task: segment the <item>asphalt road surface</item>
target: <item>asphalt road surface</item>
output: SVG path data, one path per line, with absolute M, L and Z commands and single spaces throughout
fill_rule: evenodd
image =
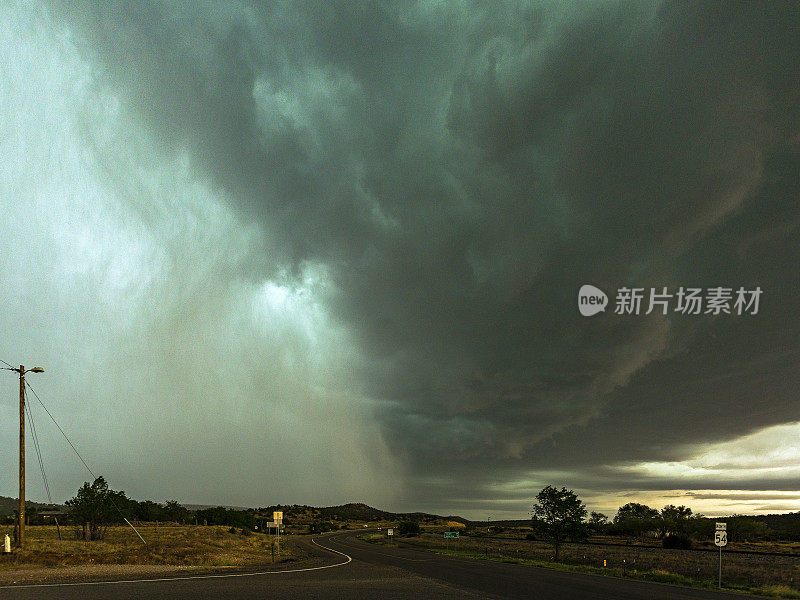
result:
M 269 598 L 316 600 L 321 599 L 387 600 L 400 599 L 508 599 L 565 600 L 569 599 L 614 600 L 742 599 L 747 597 L 739 594 L 694 589 L 677 586 L 555 571 L 519 565 L 441 556 L 422 549 L 389 547 L 365 543 L 355 538 L 356 533 L 298 538 L 293 539 L 302 549 L 325 557 L 325 561 L 310 569 L 299 565 L 280 572 L 170 578 L 153 580 L 58 584 L 42 586 L 0 587 L 0 597 L 12 599 L 62 600 L 125 599 L 161 599 L 190 600 L 207 599 L 261 600 Z

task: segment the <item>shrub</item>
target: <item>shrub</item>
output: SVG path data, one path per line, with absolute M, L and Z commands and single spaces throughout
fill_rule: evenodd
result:
M 663 548 L 672 549 L 690 549 L 692 545 L 692 542 L 690 538 L 684 535 L 674 534 L 667 534 L 662 541 Z
M 398 530 L 399 535 L 407 537 L 411 537 L 416 536 L 420 534 L 420 527 L 419 523 L 410 521 L 400 523 Z
M 320 521 L 316 521 L 309 524 L 308 528 L 308 532 L 312 534 L 316 534 L 323 533 L 330 531 L 334 531 L 340 528 L 334 523 L 330 522 Z

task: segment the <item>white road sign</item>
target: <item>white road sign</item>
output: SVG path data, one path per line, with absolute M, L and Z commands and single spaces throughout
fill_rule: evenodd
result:
M 719 531 L 725 531 L 726 529 L 726 525 L 728 525 L 724 522 L 716 522 L 716 530 Z
M 391 528 L 387 530 L 387 534 L 390 536 L 394 535 L 393 534 L 393 528 L 392 530 Z
M 727 545 L 727 531 L 723 530 L 715 531 L 715 536 L 714 540 L 716 546 L 723 547 Z

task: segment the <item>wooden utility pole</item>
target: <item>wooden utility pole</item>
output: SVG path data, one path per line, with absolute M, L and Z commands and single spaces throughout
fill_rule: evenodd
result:
M 24 544 L 25 510 L 25 421 L 24 417 L 25 405 L 25 376 L 26 372 L 41 373 L 45 371 L 40 367 L 33 368 L 26 371 L 23 365 L 20 365 L 19 369 L 11 367 L 2 369 L 16 372 L 20 376 L 19 399 L 19 419 L 20 433 L 19 446 L 20 450 L 19 455 L 19 503 L 17 527 L 17 538 L 16 542 L 17 548 L 23 548 Z
M 19 501 L 17 545 L 21 550 L 24 546 L 25 506 L 25 421 L 24 417 L 25 399 L 25 370 L 23 365 L 20 365 L 19 370 L 20 379 L 19 420 L 20 431 L 19 442 Z

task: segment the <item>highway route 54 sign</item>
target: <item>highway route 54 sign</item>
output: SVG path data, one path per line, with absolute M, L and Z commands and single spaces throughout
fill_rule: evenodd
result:
M 714 540 L 716 546 L 723 547 L 727 545 L 727 538 L 726 523 L 716 523 L 716 528 Z

